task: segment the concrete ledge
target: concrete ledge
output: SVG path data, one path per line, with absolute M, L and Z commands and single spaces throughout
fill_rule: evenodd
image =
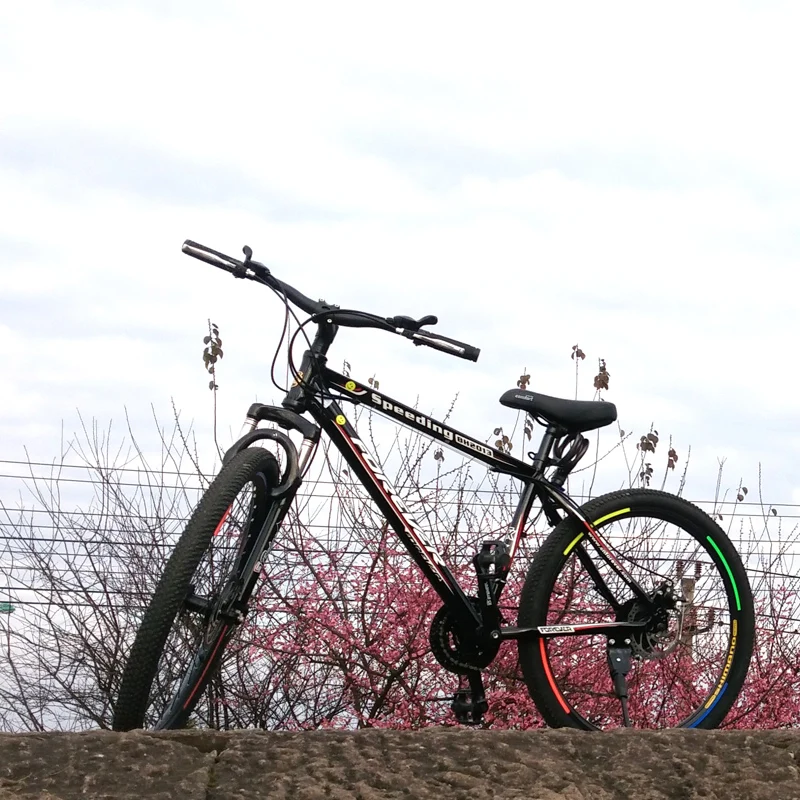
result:
M 363 798 L 463 798 L 473 800 L 508 798 L 579 800 L 693 798 L 736 800 L 800 800 L 800 731 L 690 731 L 587 733 L 554 730 L 521 732 L 436 728 L 412 732 L 384 731 L 285 733 L 243 731 L 224 733 L 200 731 L 153 733 L 138 731 L 123 734 L 99 731 L 70 734 L 0 734 L 0 800 L 42 798 L 68 800 L 75 798 L 173 798 L 221 800 L 225 798 Z

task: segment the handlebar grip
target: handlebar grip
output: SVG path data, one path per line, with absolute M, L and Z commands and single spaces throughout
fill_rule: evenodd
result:
M 480 354 L 480 349 L 457 340 L 436 334 L 420 333 L 414 333 L 410 337 L 416 346 L 425 345 L 449 354 L 472 361 L 477 361 Z
M 237 268 L 242 266 L 240 262 L 224 254 L 190 240 L 185 240 L 181 248 L 182 252 L 226 271 L 233 273 Z
M 463 357 L 474 362 L 477 362 L 481 351 L 480 348 L 465 344 L 465 354 Z

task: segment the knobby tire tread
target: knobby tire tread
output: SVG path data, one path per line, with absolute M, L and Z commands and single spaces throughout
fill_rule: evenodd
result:
M 138 630 L 124 670 L 113 718 L 113 729 L 122 731 L 143 727 L 150 690 L 157 671 L 161 654 L 192 579 L 203 556 L 209 547 L 215 530 L 222 516 L 245 485 L 259 473 L 266 474 L 274 486 L 279 478 L 279 471 L 275 457 L 265 449 L 254 447 L 239 452 L 220 471 L 201 498 L 167 563 Z

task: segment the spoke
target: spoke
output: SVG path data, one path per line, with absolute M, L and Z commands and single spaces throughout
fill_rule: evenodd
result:
M 576 625 L 610 620 L 650 621 L 644 631 L 632 634 L 634 668 L 624 676 L 625 687 L 602 665 L 608 659 L 603 637 L 557 637 L 548 641 L 549 663 L 555 679 L 564 696 L 577 712 L 600 727 L 631 726 L 647 728 L 672 727 L 689 719 L 701 707 L 721 677 L 730 640 L 730 615 L 723 577 L 700 542 L 678 526 L 661 520 L 651 524 L 635 516 L 603 526 L 603 533 L 616 556 L 651 600 L 639 601 L 623 579 L 603 561 L 575 546 L 551 591 L 546 624 Z M 669 605 L 674 594 L 675 606 Z
M 619 611 L 621 604 L 615 598 L 613 593 L 588 554 L 580 543 L 576 549 L 576 555 L 592 579 L 595 588 L 602 598 L 606 600 L 613 609 L 615 613 Z

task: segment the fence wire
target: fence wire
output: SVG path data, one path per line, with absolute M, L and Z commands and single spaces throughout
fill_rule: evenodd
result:
M 149 470 L 133 467 L 100 469 L 93 465 L 0 460 L 0 635 L 9 664 L 54 630 L 72 638 L 83 625 L 85 636 L 102 616 L 111 614 L 111 628 L 121 643 L 148 603 L 155 581 L 211 475 L 179 470 Z M 381 516 L 372 508 L 363 487 L 344 474 L 323 474 L 308 483 L 288 521 L 291 535 L 276 543 L 270 556 L 285 601 L 296 602 L 315 573 L 331 568 L 331 554 L 335 554 L 341 566 L 336 592 L 321 601 L 345 605 L 344 615 L 363 613 L 363 608 L 347 611 L 348 599 L 358 597 L 359 568 L 373 561 L 380 542 Z M 719 501 L 698 499 L 693 502 L 717 518 L 743 557 L 755 595 L 759 630 L 781 636 L 787 650 L 797 654 L 800 635 L 800 570 L 796 569 L 800 504 L 765 504 L 744 498 Z M 516 501 L 512 488 L 482 481 L 469 485 L 426 483 L 407 501 L 435 541 L 447 541 L 446 561 L 472 571 L 470 561 L 478 544 L 512 519 Z M 519 558 L 524 563 L 532 557 L 546 528 L 531 527 Z M 374 601 L 362 596 L 359 603 L 368 606 Z M 0 702 L 5 690 L 0 676 Z

